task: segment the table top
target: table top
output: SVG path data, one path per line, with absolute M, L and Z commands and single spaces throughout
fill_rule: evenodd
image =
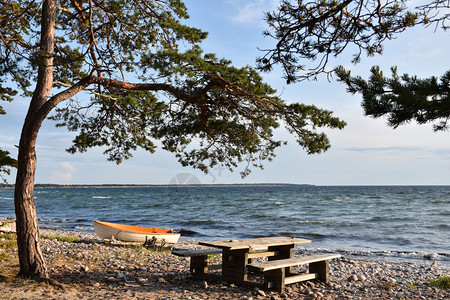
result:
M 310 243 L 311 240 L 299 238 L 289 237 L 266 237 L 264 238 L 259 238 L 230 240 L 208 241 L 203 241 L 198 243 L 201 245 L 231 250 L 244 249 L 249 249 L 258 250 L 266 248 L 270 246 L 278 246 L 291 245 L 295 246 L 302 243 Z

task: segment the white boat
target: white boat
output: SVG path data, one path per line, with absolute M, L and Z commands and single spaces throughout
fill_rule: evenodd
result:
M 145 227 L 120 224 L 100 221 L 94 221 L 93 225 L 95 232 L 100 238 L 109 240 L 114 239 L 127 242 L 144 242 L 152 240 L 154 238 L 156 238 L 156 242 L 177 243 L 180 237 L 180 233 L 175 233 L 168 229 Z

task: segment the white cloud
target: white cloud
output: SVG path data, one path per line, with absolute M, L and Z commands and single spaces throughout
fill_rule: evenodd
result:
M 66 183 L 72 183 L 73 174 L 77 171 L 77 168 L 70 163 L 68 162 L 62 162 L 58 164 L 57 165 L 57 169 L 52 172 L 51 179 L 51 183 L 61 183 L 59 184 Z
M 234 12 L 233 21 L 239 23 L 252 23 L 254 22 L 259 23 L 263 22 L 264 11 L 265 12 L 273 10 L 276 6 L 277 1 L 269 0 L 256 0 L 250 1 L 232 0 L 228 0 L 227 3 L 232 7 Z

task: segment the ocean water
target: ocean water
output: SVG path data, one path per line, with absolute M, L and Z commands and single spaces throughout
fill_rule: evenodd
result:
M 182 240 L 203 240 L 258 237 L 282 235 L 307 238 L 313 240 L 307 247 L 343 252 L 354 255 L 394 257 L 440 260 L 450 266 L 450 186 L 314 186 L 292 185 L 260 185 L 256 186 L 217 186 L 213 187 L 187 186 L 131 187 L 35 188 L 35 198 L 40 227 L 93 232 L 92 221 L 97 220 L 189 231 L 189 235 L 182 236 Z M 13 189 L 0 189 L 0 217 L 14 216 Z

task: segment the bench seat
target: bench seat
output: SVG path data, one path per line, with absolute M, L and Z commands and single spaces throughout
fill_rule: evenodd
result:
M 221 265 L 208 265 L 208 255 L 222 254 L 222 249 L 214 248 L 210 249 L 188 249 L 172 250 L 172 254 L 183 257 L 190 257 L 190 273 L 195 277 L 205 277 L 209 270 L 221 269 Z
M 185 249 L 173 250 L 172 253 L 173 254 L 178 256 L 187 257 L 203 256 L 213 254 L 221 254 L 222 252 L 222 250 L 218 248 L 214 248 L 212 249 Z
M 284 292 L 285 285 L 306 280 L 314 279 L 318 279 L 326 283 L 329 283 L 328 270 L 329 269 L 328 262 L 331 259 L 342 257 L 340 254 L 325 254 L 321 255 L 310 255 L 285 259 L 271 260 L 264 262 L 254 263 L 246 266 L 249 271 L 264 272 L 264 284 L 266 288 L 274 288 L 280 292 Z M 290 272 L 291 267 L 296 266 L 309 264 L 309 273 L 303 274 L 294 274 Z

